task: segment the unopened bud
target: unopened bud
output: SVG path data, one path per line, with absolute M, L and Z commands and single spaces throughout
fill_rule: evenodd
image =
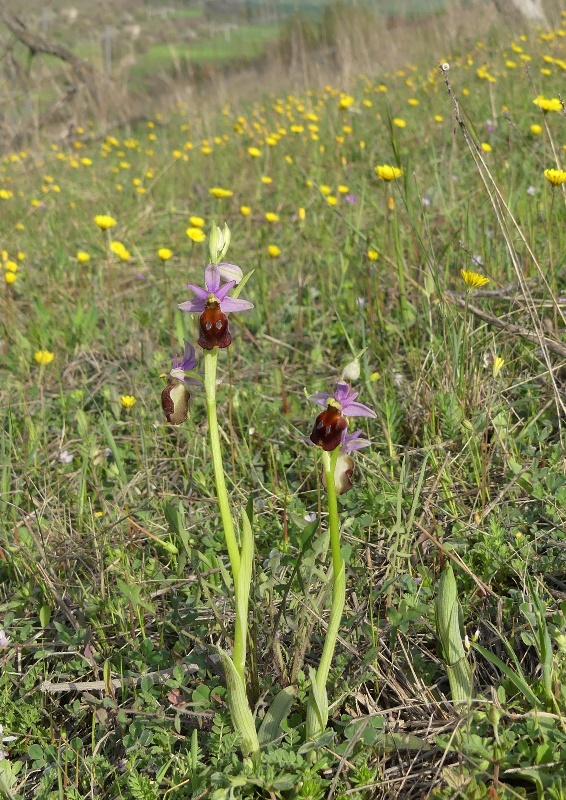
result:
M 352 382 L 358 380 L 360 376 L 360 363 L 358 358 L 357 358 L 347 364 L 342 373 L 342 380 L 348 382 Z
M 218 264 L 226 254 L 230 243 L 231 237 L 230 231 L 226 223 L 224 224 L 224 228 L 222 231 L 213 221 L 209 239 L 209 250 L 212 264 Z

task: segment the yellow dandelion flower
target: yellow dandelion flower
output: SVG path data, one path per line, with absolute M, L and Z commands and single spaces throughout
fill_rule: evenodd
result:
M 377 251 L 372 249 L 368 249 L 367 254 L 368 259 L 371 261 L 375 261 L 378 259 L 379 255 Z
M 203 230 L 200 228 L 192 227 L 186 228 L 186 234 L 191 241 L 198 243 L 205 241 L 207 237 Z
M 164 262 L 171 258 L 173 256 L 173 252 L 170 249 L 166 248 L 160 248 L 157 253 L 159 258 Z
M 390 165 L 383 164 L 385 165 L 379 165 L 375 167 L 375 170 L 378 175 L 380 179 L 387 181 L 397 179 L 402 176 L 402 171 L 400 168 Z
M 88 252 L 84 251 L 78 251 L 76 254 L 76 258 L 79 263 L 88 263 L 90 260 L 90 256 Z
M 300 207 L 297 212 L 297 216 L 300 221 L 304 221 L 306 217 L 306 212 L 304 207 Z
M 540 108 L 545 112 L 552 111 L 562 111 L 562 106 L 561 101 L 557 98 L 547 98 L 542 95 L 538 95 L 532 102 Z
M 338 201 L 337 202 L 337 197 L 336 197 L 332 195 L 329 195 L 325 198 L 327 203 L 331 206 L 336 206 Z
M 489 279 L 486 277 L 480 274 L 470 270 L 466 270 L 462 269 L 461 274 L 468 289 L 472 290 L 480 288 L 484 286 L 489 283 Z
M 192 227 L 199 228 L 203 228 L 205 224 L 205 220 L 202 218 L 198 216 L 190 216 L 189 218 L 189 222 L 191 226 Z
M 278 222 L 279 220 L 279 215 L 275 213 L 271 212 L 267 212 L 266 214 L 265 212 L 265 218 L 268 222 L 273 223 Z
M 233 196 L 233 191 L 231 190 L 220 187 L 214 187 L 209 190 L 209 194 L 218 199 L 225 199 Z
M 415 107 L 419 105 L 419 100 L 415 98 L 409 98 L 408 100 L 408 104 L 411 106 Z
M 392 211 L 395 209 L 395 201 L 393 197 L 391 196 L 390 195 L 387 199 L 387 202 L 389 210 Z
M 268 185 L 272 183 L 273 181 L 273 179 L 269 176 L 263 176 L 261 177 L 261 181 L 264 185 Z
M 39 350 L 34 353 L 34 359 L 38 365 L 47 365 L 53 361 L 54 357 L 54 353 L 47 350 Z
M 250 215 L 252 210 L 251 207 L 245 205 L 241 205 L 239 210 L 241 215 L 244 217 L 246 217 Z
M 543 172 L 548 181 L 555 186 L 558 186 L 566 182 L 566 171 L 559 169 L 547 169 Z
M 404 128 L 407 124 L 405 120 L 401 118 L 394 118 L 392 121 L 394 125 L 400 128 Z
M 354 102 L 354 98 L 351 96 L 345 94 L 341 94 L 339 102 L 339 108 L 345 110 L 352 106 Z
M 281 250 L 280 249 L 277 245 L 272 244 L 267 247 L 268 255 L 272 258 L 276 258 L 281 254 Z
M 440 123 L 444 121 L 444 117 L 441 115 L 438 114 L 434 116 L 434 121 L 438 123 Z
M 482 150 L 487 153 L 492 152 L 492 147 L 489 143 L 483 142 L 482 141 L 481 146 Z
M 127 261 L 130 259 L 131 255 L 127 249 L 122 242 L 118 241 L 112 241 L 110 244 L 110 250 L 122 260 Z
M 10 285 L 14 283 L 17 278 L 17 276 L 14 272 L 8 271 L 4 274 L 4 279 L 6 284 Z
M 133 407 L 137 401 L 136 397 L 129 395 L 121 395 L 121 404 L 124 409 L 129 409 Z
M 257 158 L 261 156 L 261 151 L 259 148 L 255 147 L 248 147 L 247 153 L 253 158 Z
M 530 127 L 530 131 L 532 135 L 537 136 L 541 134 L 542 132 L 542 126 L 537 124 L 532 124 Z
M 94 217 L 94 221 L 102 230 L 106 230 L 116 225 L 117 221 L 112 217 L 103 213 L 102 215 L 97 215 Z

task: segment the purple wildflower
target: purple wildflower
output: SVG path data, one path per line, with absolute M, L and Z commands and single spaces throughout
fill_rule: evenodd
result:
M 352 205 L 356 204 L 358 199 L 356 194 L 350 193 L 344 196 L 345 201 L 349 204 Z
M 207 304 L 218 305 L 223 313 L 243 311 L 253 308 L 253 304 L 248 301 L 237 298 L 228 297 L 229 291 L 236 285 L 237 281 L 233 280 L 221 285 L 221 271 L 220 267 L 225 265 L 210 264 L 205 269 L 205 288 L 190 284 L 186 285 L 197 296 L 177 306 L 183 311 L 202 313 L 207 309 Z M 235 265 L 226 265 L 231 267 Z
M 355 401 L 359 393 L 352 391 L 350 386 L 345 381 L 338 381 L 334 394 L 320 392 L 308 397 L 310 401 L 322 406 L 332 406 L 340 411 L 343 416 L 347 417 L 362 416 L 372 418 L 376 417 L 375 412 L 367 406 L 361 403 Z

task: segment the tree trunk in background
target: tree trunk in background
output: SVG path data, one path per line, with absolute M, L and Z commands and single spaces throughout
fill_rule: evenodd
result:
M 548 22 L 542 6 L 542 0 L 493 0 L 498 11 L 503 15 L 507 17 L 511 16 L 539 24 L 548 27 Z

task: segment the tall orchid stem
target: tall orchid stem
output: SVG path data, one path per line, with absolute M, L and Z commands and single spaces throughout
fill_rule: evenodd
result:
M 205 388 L 206 404 L 211 450 L 218 503 L 233 577 L 236 582 L 240 566 L 240 553 L 231 512 L 225 480 L 224 469 L 221 449 L 216 404 L 216 383 L 218 347 L 215 347 L 211 350 L 204 353 Z
M 324 733 L 328 719 L 328 707 L 326 686 L 338 635 L 345 602 L 345 566 L 341 554 L 337 497 L 334 477 L 337 460 L 340 453 L 339 446 L 333 452 L 322 451 L 323 466 L 327 491 L 329 531 L 332 560 L 333 586 L 331 612 L 321 659 L 315 676 L 316 690 L 312 689 L 307 710 L 307 718 L 306 733 L 307 739 L 316 740 Z

